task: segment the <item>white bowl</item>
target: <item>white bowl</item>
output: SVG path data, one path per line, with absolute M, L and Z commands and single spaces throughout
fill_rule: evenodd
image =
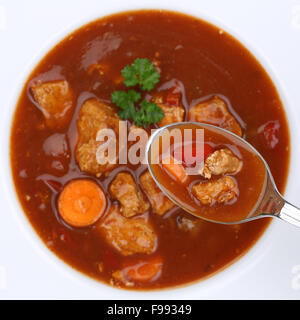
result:
M 115 2 L 104 4 L 92 14 L 83 14 L 85 18 L 69 27 L 67 22 L 62 24 L 61 31 L 53 36 L 38 54 L 34 51 L 35 56 L 25 68 L 21 70 L 22 75 L 16 83 L 8 105 L 3 116 L 1 159 L 2 163 L 1 167 L 3 171 L 1 178 L 6 201 L 10 206 L 9 213 L 12 214 L 22 231 L 21 237 L 26 236 L 30 242 L 30 246 L 34 247 L 38 255 L 37 259 L 44 258 L 46 266 L 42 273 L 46 284 L 52 288 L 50 283 L 59 279 L 60 287 L 65 293 L 59 296 L 63 298 L 69 297 L 119 299 L 169 299 L 174 298 L 187 299 L 213 297 L 218 298 L 234 297 L 238 298 L 257 297 L 263 293 L 258 289 L 265 286 L 252 286 L 255 281 L 263 281 L 264 277 L 256 268 L 259 264 L 262 270 L 268 270 L 268 265 L 264 262 L 270 250 L 274 250 L 274 246 L 280 233 L 291 234 L 300 240 L 300 231 L 296 234 L 293 228 L 274 221 L 264 234 L 246 255 L 227 268 L 208 279 L 178 288 L 146 292 L 126 291 L 113 288 L 89 278 L 73 269 L 58 258 L 45 246 L 37 235 L 28 221 L 17 199 L 11 175 L 9 152 L 9 138 L 13 113 L 24 83 L 32 70 L 45 54 L 56 44 L 70 33 L 86 23 L 106 15 L 120 11 L 147 8 L 169 9 L 182 12 L 196 16 L 212 23 L 227 31 L 245 45 L 257 58 L 271 77 L 276 86 L 286 110 L 291 133 L 291 157 L 290 170 L 293 174 L 289 177 L 285 195 L 292 201 L 297 202 L 296 190 L 299 186 L 297 180 L 300 176 L 300 169 L 297 165 L 297 160 L 300 156 L 300 149 L 298 143 L 300 135 L 299 118 L 295 116 L 296 112 L 295 104 L 288 95 L 288 91 L 279 80 L 271 63 L 257 47 L 247 41 L 231 28 L 229 23 L 224 24 L 213 19 L 211 15 L 203 15 L 197 1 L 189 1 L 185 4 L 177 5 L 161 5 L 159 1 L 146 2 L 142 5 L 140 1 L 132 1 L 126 5 Z M 42 291 L 35 297 L 59 297 L 51 288 L 46 294 Z M 247 289 L 237 285 L 242 278 L 246 286 L 249 281 L 249 288 L 253 287 L 253 292 L 247 295 Z M 41 33 L 46 29 L 51 31 L 51 26 L 41 26 Z M 29 279 L 34 282 L 35 274 L 30 272 Z M 27 297 L 35 295 L 29 287 Z M 74 295 L 74 287 L 81 291 Z M 62 8 L 60 2 L 55 0 L 51 2 L 58 4 Z M 236 287 L 235 291 L 229 290 L 232 285 Z M 96 8 L 95 1 L 88 1 Z M 33 263 L 27 262 L 34 269 Z M 257 277 L 252 273 L 257 271 Z M 267 290 L 271 294 L 273 290 Z

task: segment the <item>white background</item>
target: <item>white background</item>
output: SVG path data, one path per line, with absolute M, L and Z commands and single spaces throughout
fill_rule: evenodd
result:
M 126 292 L 111 289 L 73 273 L 68 268 L 58 267 L 55 259 L 44 254 L 40 248 L 36 248 L 34 242 L 21 226 L 15 213 L 8 205 L 6 182 L 3 171 L 1 175 L 0 206 L 0 299 L 72 298 L 76 299 L 163 298 L 195 299 L 200 298 L 213 299 L 256 299 L 300 298 L 300 266 L 300 230 L 279 221 L 275 222 L 266 236 L 243 260 L 211 280 L 186 289 L 148 293 Z M 215 19 L 236 32 L 263 56 L 269 63 L 280 81 L 293 118 L 300 122 L 300 1 L 277 0 L 231 0 L 173 1 L 174 8 L 192 12 Z M 50 42 L 66 30 L 91 16 L 100 16 L 107 12 L 124 8 L 124 1 L 110 0 L 108 4 L 101 0 L 25 0 L 0 0 L 0 118 L 1 129 L 8 125 L 5 111 L 14 107 L 11 102 L 15 93 L 16 87 L 26 68 L 33 61 L 36 54 Z M 290 183 L 286 195 L 289 200 L 300 206 L 299 172 L 293 171 L 290 177 Z M 170 6 L 166 0 L 140 1 L 126 0 L 126 7 L 134 8 L 137 3 L 139 7 L 153 7 Z M 300 129 L 295 125 L 291 134 L 296 137 Z M 0 156 L 4 156 L 5 149 L 0 148 Z

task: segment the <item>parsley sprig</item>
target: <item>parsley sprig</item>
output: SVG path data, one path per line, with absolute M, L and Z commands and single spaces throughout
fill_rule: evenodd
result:
M 136 90 L 129 90 L 128 92 L 124 91 L 116 91 L 112 93 L 111 98 L 112 102 L 116 104 L 121 110 L 117 114 L 123 119 L 134 119 L 136 112 L 135 104 L 134 103 L 139 101 L 141 97 L 141 93 L 134 91 Z
M 153 64 L 149 59 L 141 58 L 137 58 L 132 65 L 128 65 L 124 67 L 124 68 L 121 72 L 124 79 L 125 79 L 124 83 L 127 87 L 139 85 L 142 88 L 140 89 L 149 91 L 153 89 L 155 85 L 159 82 L 160 74 L 156 69 Z
M 129 119 L 134 121 L 137 125 L 146 127 L 153 123 L 159 122 L 164 116 L 162 109 L 155 103 L 144 100 L 140 103 L 140 108 L 137 108 L 135 104 L 141 99 L 141 93 L 132 89 L 127 92 L 125 91 L 116 91 L 112 93 L 111 98 L 112 102 L 116 104 L 121 110 L 117 113 L 123 120 Z M 143 58 L 137 58 L 132 65 L 126 65 L 121 72 L 124 79 L 124 84 L 128 87 L 138 86 L 143 91 L 151 91 L 159 81 L 160 75 L 150 60 Z
M 141 108 L 139 109 L 134 117 L 134 122 L 135 122 L 137 126 L 144 126 L 146 127 L 153 123 L 155 123 L 161 121 L 164 116 L 164 114 L 161 108 L 156 105 L 155 103 L 146 101 L 147 100 L 143 100 L 141 104 Z

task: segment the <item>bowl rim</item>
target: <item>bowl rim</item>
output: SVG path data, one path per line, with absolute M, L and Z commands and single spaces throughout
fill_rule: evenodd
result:
M 31 60 L 24 69 L 11 96 L 9 105 L 4 116 L 4 122 L 2 140 L 5 156 L 2 160 L 3 179 L 1 180 L 9 206 L 17 223 L 38 254 L 60 272 L 81 284 L 85 284 L 87 289 L 91 286 L 111 294 L 126 299 L 137 298 L 141 299 L 154 298 L 169 298 L 171 293 L 178 295 L 184 291 L 207 292 L 224 286 L 249 270 L 257 261 L 261 259 L 271 245 L 272 233 L 277 222 L 272 222 L 254 244 L 244 254 L 233 261 L 207 278 L 179 286 L 148 291 L 122 290 L 110 286 L 104 283 L 91 278 L 87 275 L 74 269 L 60 258 L 45 245 L 27 218 L 17 196 L 12 176 L 10 161 L 10 141 L 12 121 L 20 94 L 30 74 L 35 67 L 47 53 L 72 32 L 94 21 L 113 14 L 141 10 L 167 10 L 184 14 L 203 20 L 225 31 L 242 44 L 256 59 L 262 66 L 274 84 L 284 107 L 290 133 L 292 129 L 297 127 L 297 121 L 293 115 L 291 103 L 283 84 L 279 79 L 268 58 L 253 44 L 219 20 L 206 15 L 197 8 L 188 9 L 183 5 L 135 5 L 119 5 L 108 9 L 102 9 L 66 27 L 48 40 L 42 48 Z M 290 163 L 285 192 L 286 194 L 290 189 L 290 173 L 296 166 L 295 153 L 297 136 L 290 134 Z

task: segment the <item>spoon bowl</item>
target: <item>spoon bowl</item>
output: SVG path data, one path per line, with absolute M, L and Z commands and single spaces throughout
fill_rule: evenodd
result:
M 231 132 L 222 128 L 208 124 L 196 122 L 182 122 L 180 123 L 174 123 L 157 129 L 151 136 L 148 141 L 146 148 L 146 160 L 149 171 L 157 185 L 166 196 L 175 204 L 194 216 L 212 222 L 224 224 L 238 224 L 247 222 L 266 217 L 278 218 L 297 226 L 300 227 L 300 209 L 287 202 L 282 196 L 277 189 L 275 182 L 268 165 L 264 159 L 254 147 L 242 138 Z M 255 201 L 248 209 L 242 208 L 246 212 L 241 215 L 230 215 L 230 219 L 224 219 L 215 215 L 205 214 L 210 210 L 208 206 L 198 205 L 198 210 L 188 204 L 179 197 L 162 183 L 154 166 L 154 159 L 158 159 L 159 155 L 161 151 L 161 147 L 159 147 L 160 139 L 168 132 L 175 129 L 181 129 L 191 127 L 209 131 L 224 137 L 229 140 L 231 144 L 237 146 L 254 155 L 260 164 L 264 173 L 263 183 L 255 189 L 257 196 Z M 199 166 L 204 166 L 204 158 Z M 170 179 L 166 177 L 162 180 L 166 181 Z M 230 209 L 226 205 L 224 211 Z

